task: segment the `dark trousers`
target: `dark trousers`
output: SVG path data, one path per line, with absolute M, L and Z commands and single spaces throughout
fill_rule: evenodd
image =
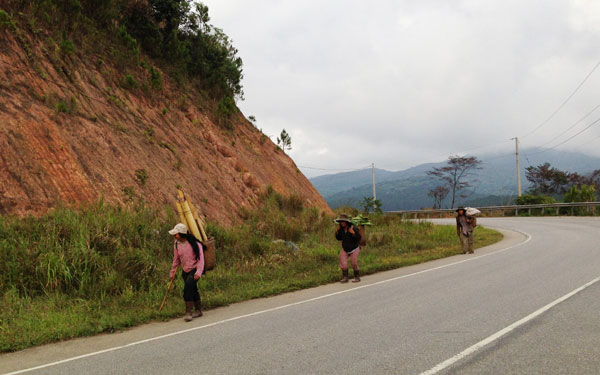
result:
M 184 301 L 189 302 L 200 301 L 200 296 L 198 291 L 197 284 L 198 280 L 194 280 L 194 274 L 196 273 L 196 269 L 193 269 L 188 272 L 182 271 L 182 277 L 184 281 L 184 285 L 183 294 Z

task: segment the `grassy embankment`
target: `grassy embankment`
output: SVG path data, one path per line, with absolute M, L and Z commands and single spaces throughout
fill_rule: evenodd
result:
M 158 308 L 166 290 L 172 254 L 172 241 L 166 232 L 176 220 L 170 210 L 159 212 L 146 207 L 124 208 L 109 207 L 101 202 L 84 210 L 58 209 L 45 217 L 20 219 L 0 216 L 0 350 L 4 352 L 17 350 L 54 341 L 122 329 L 155 319 L 164 320 L 181 315 L 183 311 L 181 296 L 182 284 L 179 277 L 164 310 L 159 314 Z M 200 286 L 205 308 L 209 309 L 249 299 L 268 296 L 337 281 L 341 275 L 337 266 L 339 244 L 333 237 L 334 225 L 331 218 L 314 209 L 302 207 L 301 200 L 293 196 L 283 197 L 272 191 L 264 195 L 262 207 L 255 212 L 247 212 L 245 223 L 234 228 L 224 228 L 212 223 L 207 230 L 218 240 L 218 267 L 200 280 Z M 360 256 L 361 272 L 367 274 L 423 262 L 460 253 L 454 227 L 412 222 L 389 216 L 374 216 L 367 235 L 369 243 Z M 478 227 L 476 246 L 483 246 L 501 240 L 501 233 Z M 296 251 L 281 243 L 273 243 L 273 238 L 294 241 L 300 248 Z

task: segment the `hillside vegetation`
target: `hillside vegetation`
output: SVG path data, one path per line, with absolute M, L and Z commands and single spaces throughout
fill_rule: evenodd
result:
M 172 210 L 160 211 L 144 206 L 121 208 L 99 202 L 83 210 L 60 208 L 41 218 L 0 217 L 0 333 L 0 351 L 11 351 L 58 340 L 104 332 L 111 332 L 155 319 L 167 319 L 183 313 L 181 296 L 182 284 L 179 276 L 164 309 L 159 314 L 158 309 L 167 287 L 169 271 L 173 255 L 172 240 L 167 233 L 175 221 Z M 267 296 L 337 281 L 340 277 L 338 262 L 339 243 L 335 239 L 333 217 L 313 207 L 305 207 L 298 196 L 283 196 L 268 188 L 261 195 L 259 209 L 245 212 L 245 222 L 228 229 L 212 221 L 208 226 L 208 233 L 217 239 L 217 268 L 202 277 L 199 284 L 204 308 L 209 309 L 248 299 Z M 399 217 L 372 216 L 374 226 L 368 228 L 367 243 L 360 256 L 361 273 L 368 274 L 457 254 L 461 251 L 454 227 L 404 221 Z M 476 246 L 484 246 L 501 239 L 500 233 L 478 227 Z
M 181 82 L 190 80 L 208 95 L 221 100 L 219 104 L 221 112 L 234 110 L 233 98 L 242 96 L 242 60 L 224 32 L 209 23 L 208 7 L 200 3 L 184 0 L 40 0 L 21 1 L 8 0 L 2 14 L 2 25 L 18 32 L 23 43 L 28 43 L 18 28 L 25 27 L 35 34 L 46 34 L 55 41 L 63 54 L 69 55 L 80 49 L 84 52 L 97 53 L 105 47 L 109 58 L 123 68 L 133 68 L 135 64 L 144 63 L 140 55 L 140 51 L 160 63 L 161 67 L 177 80 Z M 160 87 L 159 73 L 150 68 L 152 77 L 149 86 Z M 130 79 L 126 84 L 135 85 L 134 79 Z

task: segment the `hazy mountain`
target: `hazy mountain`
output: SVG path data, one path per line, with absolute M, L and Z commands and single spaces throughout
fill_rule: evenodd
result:
M 353 187 L 364 185 L 372 183 L 372 169 L 365 169 L 363 170 L 325 175 L 316 177 L 309 179 L 310 181 L 324 197 L 330 195 L 346 190 Z M 393 172 L 375 168 L 376 181 L 377 183 L 389 180 L 397 179 L 397 172 Z
M 382 201 L 384 210 L 418 209 L 432 206 L 433 200 L 427 195 L 429 190 L 440 185 L 437 180 L 425 174 L 433 168 L 441 166 L 446 162 L 422 164 L 406 170 L 394 172 L 380 169 L 375 170 L 377 198 Z M 515 155 L 505 154 L 503 155 L 486 155 L 478 156 L 483 162 L 481 167 L 470 180 L 473 187 L 460 192 L 469 196 L 463 199 L 457 198 L 457 204 L 480 206 L 511 203 L 517 192 Z M 372 170 L 367 170 L 320 176 L 310 180 L 332 208 L 348 205 L 358 207 L 361 200 L 366 196 L 372 196 Z M 548 162 L 558 169 L 585 174 L 600 168 L 600 158 L 584 154 L 551 150 L 530 149 L 521 151 L 521 177 L 523 193 L 528 189 L 529 183 L 525 177 L 525 167 L 535 166 Z M 449 198 L 444 202 L 444 206 L 450 206 Z

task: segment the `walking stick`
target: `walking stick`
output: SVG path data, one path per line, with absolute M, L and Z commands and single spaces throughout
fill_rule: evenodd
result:
M 173 282 L 175 278 L 172 278 L 170 282 L 161 305 L 159 309 L 159 313 L 161 311 L 165 304 L 167 299 L 168 294 L 172 286 Z

